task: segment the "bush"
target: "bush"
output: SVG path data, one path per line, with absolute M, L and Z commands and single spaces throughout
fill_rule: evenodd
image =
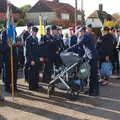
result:
M 24 20 L 23 19 L 19 19 L 21 20 L 17 21 L 16 25 L 17 27 L 20 26 L 24 26 Z

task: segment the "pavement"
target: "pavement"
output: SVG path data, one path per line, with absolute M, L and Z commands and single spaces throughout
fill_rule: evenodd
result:
M 21 77 L 18 81 L 18 88 L 19 90 L 14 98 L 12 97 L 8 94 L 6 94 L 5 102 L 4 104 L 0 104 L 0 120 L 120 120 L 120 76 L 112 76 L 109 85 L 100 87 L 100 96 L 98 97 L 92 97 L 87 95 L 81 94 L 79 96 L 76 100 L 72 101 L 73 100 L 68 99 L 66 92 L 61 91 L 57 91 L 55 95 L 55 96 L 50 99 L 49 99 L 47 94 L 47 90 L 45 86 L 37 92 L 33 92 L 28 90 L 28 87 L 27 82 L 26 84 L 22 78 Z

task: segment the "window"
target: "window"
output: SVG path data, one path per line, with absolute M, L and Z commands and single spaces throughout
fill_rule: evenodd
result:
M 62 19 L 65 20 L 69 20 L 70 19 L 70 15 L 67 13 L 62 13 L 61 16 Z
M 82 20 L 82 16 L 81 15 L 77 15 L 77 18 L 80 22 Z

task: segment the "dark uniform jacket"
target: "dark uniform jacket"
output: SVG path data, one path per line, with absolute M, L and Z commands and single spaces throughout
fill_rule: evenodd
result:
M 44 56 L 48 57 L 46 58 L 52 61 L 55 61 L 57 57 L 56 58 L 57 54 L 56 53 L 59 49 L 57 42 L 57 40 L 55 36 L 54 35 L 50 35 L 48 34 L 44 36 L 41 38 L 41 41 L 45 42 L 44 43 L 44 45 L 42 47 L 44 46 Z
M 29 62 L 33 61 L 37 61 L 38 57 L 38 51 L 37 53 L 38 47 L 38 38 L 37 37 L 33 37 L 32 35 L 30 36 L 26 39 L 26 57 L 28 61 Z
M 93 38 L 92 34 L 88 33 L 86 34 L 82 37 L 80 42 L 78 42 L 80 43 L 76 45 L 70 50 L 71 52 L 71 50 L 76 52 L 77 54 L 77 51 L 79 55 L 82 56 L 86 57 L 90 59 L 98 59 L 99 57 L 96 49 L 95 42 L 94 38 Z

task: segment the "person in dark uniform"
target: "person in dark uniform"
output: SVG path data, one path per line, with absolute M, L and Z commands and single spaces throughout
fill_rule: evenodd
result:
M 57 39 L 58 35 L 57 37 L 57 28 L 54 24 L 51 29 L 53 30 L 51 31 L 49 27 L 47 30 L 47 34 L 42 37 L 41 40 L 42 42 L 43 40 L 45 45 L 45 49 L 44 53 L 46 54 L 47 61 L 45 63 L 45 67 L 44 71 L 43 80 L 44 82 L 49 83 L 51 80 L 51 76 L 53 72 L 53 64 L 56 63 L 57 59 L 58 61 L 57 56 L 58 52 L 59 54 L 59 49 L 58 45 L 57 41 L 58 43 Z M 52 35 L 51 33 L 52 31 Z
M 48 83 L 51 81 L 51 77 L 53 69 L 53 67 L 51 57 L 51 44 L 53 41 L 53 37 L 52 37 L 50 28 L 47 28 L 46 33 L 47 34 L 41 37 L 41 42 L 44 44 L 41 46 L 44 46 L 44 55 L 41 56 L 44 56 L 46 58 L 44 71 L 43 76 L 43 82 Z
M 25 55 L 26 57 L 25 52 L 26 54 L 26 49 L 25 45 L 26 43 L 26 39 L 30 36 L 31 32 L 31 29 L 33 25 L 30 23 L 28 23 L 27 26 L 27 30 L 23 31 L 22 38 L 23 45 L 21 49 L 22 49 L 21 52 L 22 50 L 22 55 L 21 55 L 24 65 L 25 65 L 24 68 L 25 81 L 29 82 L 28 81 L 28 70 L 29 72 L 28 68 L 29 70 L 29 65 L 27 61 Z
M 53 25 L 52 27 L 52 31 L 51 34 L 53 38 L 53 42 L 51 42 L 51 53 L 52 51 L 51 55 L 53 55 L 51 57 L 54 64 L 57 65 L 61 64 L 61 60 L 59 54 L 60 56 L 60 52 L 61 52 L 63 48 L 62 49 L 63 45 L 62 47 L 63 44 L 60 44 L 64 42 L 63 41 L 62 42 L 59 35 L 58 37 L 58 32 L 57 28 L 58 30 L 57 26 Z
M 73 46 L 73 45 L 77 44 L 77 35 L 75 33 L 75 28 L 71 28 L 73 29 L 70 29 L 70 40 L 69 47 Z
M 38 29 L 37 27 L 33 27 L 32 29 L 32 33 L 26 40 L 26 56 L 27 62 L 29 66 L 29 71 L 28 76 L 29 74 L 28 78 L 29 84 L 29 90 L 37 90 L 39 87 L 38 82 L 39 78 L 38 63 L 37 65 L 38 61 L 38 54 L 37 56 L 38 51 L 37 53 L 38 47 L 38 39 L 36 35 L 37 35 Z
M 10 50 L 7 40 L 7 30 L 5 25 L 1 33 L 2 47 L 2 79 L 5 86 L 5 90 L 9 92 L 10 92 L 10 83 L 9 76 L 10 78 L 9 73 L 9 62 Z
M 97 68 L 98 70 L 97 62 L 99 57 L 95 46 L 95 41 L 93 35 L 91 34 L 92 32 L 92 28 L 91 26 L 87 26 L 86 28 L 86 32 L 84 34 L 81 38 L 81 41 L 80 39 L 78 46 L 77 44 L 76 50 L 79 46 L 81 48 L 79 52 L 83 51 L 82 52 L 82 55 L 80 52 L 79 56 L 81 54 L 82 57 L 84 52 L 85 52 L 84 57 L 90 58 L 89 59 L 89 63 L 91 68 L 90 79 L 90 84 L 89 82 L 90 87 L 88 92 L 90 96 L 98 96 L 99 94 L 99 84 L 97 76 L 97 70 L 98 72 Z
M 11 58 L 10 45 L 8 43 L 7 30 L 4 26 L 4 28 L 1 34 L 2 38 L 2 66 L 3 70 L 2 72 L 3 76 L 2 74 L 4 85 L 5 83 L 5 89 L 7 92 L 11 92 L 11 80 L 12 82 L 11 77 L 11 73 L 12 75 L 11 68 Z M 12 52 L 13 56 L 13 75 L 14 89 L 16 92 L 17 88 L 17 55 L 16 48 L 15 39 L 16 35 L 14 37 L 14 44 L 12 44 L 13 52 L 12 50 L 13 54 Z M 15 30 L 14 31 L 15 33 L 13 34 L 16 34 Z
M 2 63 L 2 45 L 1 36 L 1 32 L 0 35 L 0 77 L 1 75 Z M 4 101 L 3 90 L 3 86 L 4 85 L 0 84 L 0 103 Z
M 64 41 L 63 43 L 63 38 L 62 29 L 58 27 L 57 30 L 57 36 L 56 40 L 57 38 L 57 43 L 59 47 L 59 51 L 62 52 L 65 48 Z

